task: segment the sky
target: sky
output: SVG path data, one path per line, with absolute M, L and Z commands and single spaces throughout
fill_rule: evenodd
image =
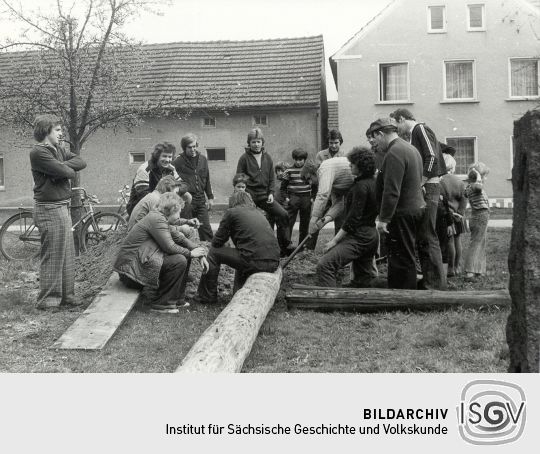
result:
M 385 0 L 184 0 L 171 0 L 160 7 L 161 15 L 144 12 L 125 27 L 125 33 L 146 43 L 157 43 L 189 41 L 238 40 L 249 40 L 323 35 L 325 50 L 327 87 L 328 100 L 337 100 L 337 94 L 327 59 L 336 52 L 389 2 Z M 42 7 L 51 0 L 18 0 L 26 8 Z M 0 36 L 12 32 L 12 25 L 3 19 L 0 23 Z M 71 1 L 62 0 L 67 6 Z

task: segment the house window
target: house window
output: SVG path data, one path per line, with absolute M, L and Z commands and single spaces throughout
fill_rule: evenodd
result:
M 475 70 L 474 61 L 445 61 L 444 66 L 445 74 L 444 78 L 445 92 L 445 100 L 476 100 L 475 75 Z
M 207 159 L 210 161 L 225 161 L 226 154 L 225 152 L 225 148 L 206 148 L 207 154 Z
M 447 137 L 446 140 L 447 145 L 454 147 L 456 151 L 454 158 L 456 161 L 456 167 L 455 174 L 460 175 L 467 175 L 468 167 L 476 161 L 476 137 Z
M 529 58 L 520 58 L 518 59 L 510 59 L 510 97 L 539 97 L 539 59 Z
M 467 19 L 468 31 L 486 31 L 485 22 L 485 4 L 468 4 L 467 7 Z
M 446 15 L 445 6 L 428 6 L 428 33 L 442 33 L 446 32 Z
M 267 115 L 254 115 L 253 118 L 253 124 L 256 126 L 267 126 L 268 124 L 268 122 Z
M 5 189 L 4 164 L 4 159 L 3 155 L 0 155 L 0 190 L 4 190 Z
M 408 63 L 389 63 L 379 64 L 379 102 L 405 102 L 409 101 L 409 88 Z
M 129 152 L 129 163 L 132 164 L 141 164 L 145 162 L 146 161 L 145 154 L 144 152 Z
M 216 121 L 215 117 L 204 117 L 203 120 L 203 127 L 208 128 L 215 128 L 216 126 Z

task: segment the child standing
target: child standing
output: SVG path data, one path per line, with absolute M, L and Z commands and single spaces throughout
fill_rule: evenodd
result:
M 309 181 L 301 175 L 308 156 L 307 152 L 301 148 L 292 150 L 293 166 L 284 171 L 281 186 L 281 191 L 285 197 L 285 199 L 288 203 L 287 208 L 289 219 L 289 231 L 291 235 L 298 213 L 300 214 L 299 245 L 308 234 L 308 229 L 311 211 L 311 185 Z
M 467 251 L 465 263 L 466 280 L 472 281 L 486 273 L 486 237 L 489 218 L 489 202 L 488 197 L 484 189 L 484 183 L 486 176 L 489 172 L 489 168 L 483 163 L 479 162 L 469 166 L 468 179 L 468 184 L 465 189 L 465 195 L 469 200 L 471 211 L 470 225 L 471 237 L 470 245 Z
M 274 187 L 275 177 L 274 173 L 273 162 L 271 158 L 264 148 L 264 138 L 262 132 L 259 128 L 255 128 L 248 133 L 247 140 L 248 146 L 245 150 L 245 152 L 239 159 L 237 166 L 237 173 L 245 173 L 248 177 L 247 186 L 246 190 L 251 196 L 255 205 L 265 211 L 269 217 L 273 217 L 276 221 L 277 225 L 277 238 L 282 256 L 288 256 L 293 250 L 290 245 L 289 223 L 287 211 L 278 203 L 274 199 Z

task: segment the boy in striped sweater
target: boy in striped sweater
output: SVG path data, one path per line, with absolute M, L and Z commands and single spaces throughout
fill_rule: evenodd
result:
M 299 244 L 308 234 L 308 229 L 311 212 L 312 199 L 311 194 L 312 191 L 310 179 L 304 175 L 303 169 L 306 163 L 308 153 L 301 148 L 292 150 L 293 166 L 285 170 L 282 177 L 281 190 L 282 195 L 285 199 L 289 220 L 289 227 L 292 236 L 292 230 L 298 214 L 298 212 L 300 216 Z

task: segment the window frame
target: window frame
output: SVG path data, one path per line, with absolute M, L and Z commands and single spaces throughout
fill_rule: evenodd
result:
M 216 117 L 210 116 L 206 116 L 202 118 L 202 128 L 215 129 L 217 126 L 217 122 Z M 213 124 L 206 124 L 206 121 L 209 120 L 213 121 Z
M 535 100 L 540 99 L 540 57 L 509 57 L 508 62 L 508 88 L 509 100 Z M 537 94 L 532 96 L 522 95 L 512 95 L 512 61 L 516 60 L 536 60 L 537 68 Z
M 447 22 L 446 9 L 446 5 L 427 5 L 427 32 L 430 34 L 434 34 L 447 33 Z M 432 29 L 432 17 L 431 13 L 433 8 L 443 8 L 443 29 Z
M 5 174 L 5 157 L 3 153 L 0 153 L 0 160 L 2 163 L 2 165 L 0 169 L 1 170 L 0 175 L 1 178 L 0 183 L 3 182 L 3 184 L 0 184 L 0 191 L 4 191 L 6 190 L 5 183 L 6 185 Z
M 378 100 L 377 104 L 411 104 L 410 91 L 410 66 L 409 61 L 392 61 L 388 62 L 377 62 L 377 76 L 378 96 Z M 406 65 L 407 83 L 407 98 L 398 100 L 382 100 L 381 73 L 381 69 L 383 66 L 398 65 L 402 65 Z
M 448 60 L 443 60 L 443 103 L 457 103 L 478 102 L 476 75 L 476 59 L 450 59 Z M 466 62 L 472 63 L 473 94 L 473 98 L 447 98 L 447 70 L 446 63 L 455 63 L 457 62 L 468 63 Z
M 466 135 L 462 136 L 446 136 L 445 139 L 445 143 L 448 144 L 448 139 L 473 139 L 474 143 L 473 152 L 473 161 L 471 164 L 478 161 L 478 136 Z M 461 174 L 455 173 L 455 174 L 458 178 L 465 179 L 467 178 L 467 174 Z M 456 154 L 458 152 L 457 148 L 456 150 Z M 457 167 L 456 165 L 456 169 L 457 171 Z
M 268 115 L 266 114 L 254 114 L 252 117 L 252 122 L 253 126 L 255 126 L 260 127 L 258 126 L 267 127 L 268 125 Z M 260 118 L 264 117 L 266 121 L 265 123 L 259 123 L 256 121 L 256 117 L 260 117 Z
M 146 158 L 146 153 L 143 151 L 129 151 L 129 164 L 132 165 L 140 165 L 148 160 Z M 134 159 L 134 155 L 143 155 L 144 158 L 143 161 L 135 161 Z
M 482 32 L 486 31 L 486 4 L 484 3 L 478 3 L 474 2 L 476 3 L 469 3 L 466 5 L 467 29 L 468 32 Z M 470 8 L 475 6 L 481 6 L 482 8 L 482 26 L 480 27 L 471 27 L 470 23 L 471 19 L 470 14 Z
M 206 153 L 206 157 L 209 162 L 227 162 L 227 147 L 223 146 L 218 146 L 214 147 L 205 147 Z M 224 154 L 224 159 L 210 159 L 209 153 L 209 150 L 223 150 Z

